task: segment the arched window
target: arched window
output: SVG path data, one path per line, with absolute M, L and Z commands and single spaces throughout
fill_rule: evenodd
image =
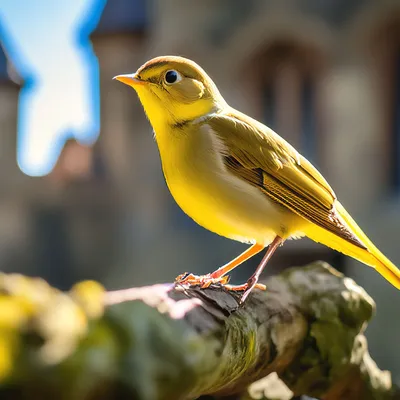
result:
M 279 41 L 268 47 L 259 58 L 261 79 L 262 95 L 262 113 L 260 119 L 287 140 L 307 158 L 312 162 L 318 165 L 320 161 L 318 152 L 319 144 L 317 139 L 321 134 L 316 132 L 319 127 L 319 122 L 317 106 L 317 84 L 320 65 L 320 59 L 315 51 L 302 45 L 293 42 Z

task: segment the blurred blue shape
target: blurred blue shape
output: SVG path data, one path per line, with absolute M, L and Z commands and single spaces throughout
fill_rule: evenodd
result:
M 0 80 L 7 80 L 9 79 L 8 75 L 7 66 L 7 60 L 6 56 L 2 47 L 0 45 Z
M 0 38 L 8 56 L 24 83 L 20 93 L 18 116 L 18 134 L 17 161 L 22 171 L 31 176 L 41 176 L 50 172 L 54 166 L 67 138 L 74 138 L 82 143 L 89 144 L 97 139 L 100 128 L 99 72 L 98 61 L 94 53 L 88 36 L 96 26 L 107 0 L 14 0 L 0 2 Z
M 146 28 L 148 21 L 147 4 L 147 0 L 112 0 L 107 2 L 99 22 L 95 31 L 97 33 L 118 33 L 138 31 L 142 31 Z

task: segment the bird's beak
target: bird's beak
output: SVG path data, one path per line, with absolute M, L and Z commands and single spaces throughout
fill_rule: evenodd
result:
M 142 85 L 146 83 L 146 82 L 136 77 L 136 74 L 127 74 L 125 75 L 118 75 L 113 78 L 115 80 L 117 80 L 125 84 L 133 87 L 138 85 Z

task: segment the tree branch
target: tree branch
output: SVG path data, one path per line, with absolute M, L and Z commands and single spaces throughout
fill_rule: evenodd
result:
M 328 400 L 394 399 L 400 394 L 391 384 L 390 373 L 379 370 L 369 356 L 363 331 L 375 308 L 373 300 L 355 283 L 324 263 L 315 263 L 306 267 L 290 269 L 266 281 L 267 291 L 253 291 L 242 308 L 238 306 L 239 295 L 217 286 L 202 290 L 195 288 L 187 290 L 168 284 L 105 293 L 96 282 L 81 282 L 68 293 L 59 292 L 40 280 L 14 275 L 2 275 L 0 281 L 0 399 L 18 398 L 101 399 L 177 400 L 194 399 L 205 394 L 216 396 L 236 395 L 242 399 L 289 399 L 293 395 L 303 394 Z M 273 371 L 286 383 L 286 387 L 273 376 Z

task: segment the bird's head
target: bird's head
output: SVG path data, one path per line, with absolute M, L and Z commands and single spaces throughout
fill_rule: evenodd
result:
M 211 79 L 201 67 L 192 61 L 181 57 L 172 56 L 156 57 L 147 62 L 133 74 L 119 75 L 114 78 L 134 88 L 138 95 L 148 117 L 155 130 L 165 124 L 182 124 L 222 108 L 225 103 L 217 88 Z

